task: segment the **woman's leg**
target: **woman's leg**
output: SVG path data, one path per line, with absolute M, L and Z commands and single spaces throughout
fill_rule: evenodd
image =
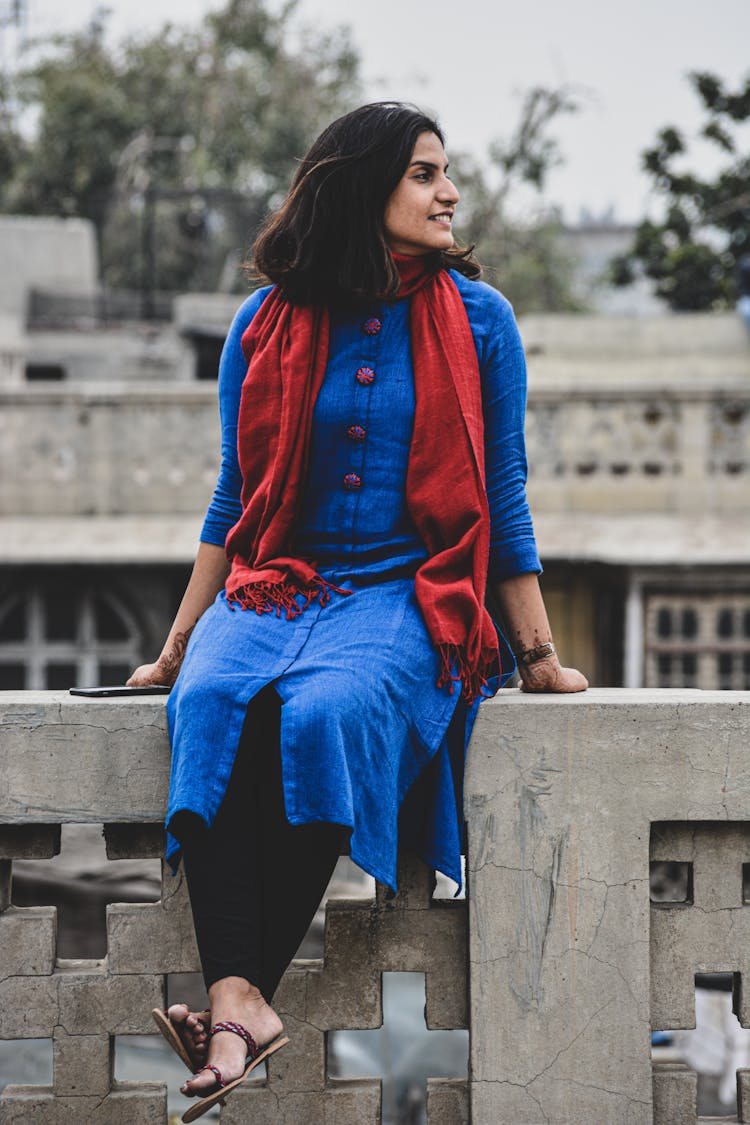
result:
M 279 1034 L 282 1025 L 268 1003 L 313 917 L 339 855 L 341 828 L 324 824 L 291 827 L 286 819 L 282 790 L 279 738 L 281 702 L 272 687 L 259 694 L 250 706 L 228 790 L 212 826 L 183 835 L 184 860 L 204 976 L 209 992 L 212 1023 L 230 1019 L 245 1025 L 260 1045 Z M 245 1056 L 243 1042 L 230 1033 L 221 1033 L 210 1043 L 209 1060 L 230 1078 L 241 1072 Z M 187 1093 L 200 1093 L 213 1084 L 213 1075 L 208 1070 L 182 1088 Z
M 281 702 L 276 692 L 272 690 L 266 699 L 263 714 L 263 745 L 274 750 L 257 761 L 260 789 L 265 798 L 260 813 L 265 853 L 269 858 L 261 871 L 262 903 L 261 925 L 262 977 L 259 987 L 266 998 L 271 1000 L 283 975 L 305 936 L 323 897 L 339 857 L 346 830 L 329 822 L 293 826 L 287 819 L 284 805 L 280 742 Z
M 210 829 L 194 819 L 189 828 L 177 823 L 173 829 L 181 834 L 184 867 L 189 890 L 197 943 L 207 990 L 218 979 L 228 976 L 244 977 L 256 983 L 261 979 L 260 898 L 260 870 L 263 861 L 262 842 L 258 840 L 258 820 L 261 803 L 253 779 L 250 760 L 251 738 L 254 727 L 254 712 L 249 710 L 230 780 L 223 800 Z

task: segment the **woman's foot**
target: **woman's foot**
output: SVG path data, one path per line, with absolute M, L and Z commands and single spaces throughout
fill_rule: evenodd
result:
M 187 1004 L 177 1003 L 170 1006 L 166 1013 L 176 1033 L 181 1040 L 195 1070 L 206 1063 L 208 1040 L 207 1032 L 211 1022 L 211 1012 L 207 1009 L 201 1012 L 191 1012 Z
M 228 1020 L 243 1025 L 255 1040 L 259 1047 L 263 1047 L 278 1037 L 283 1029 L 281 1020 L 255 987 L 242 977 L 228 977 L 216 982 L 209 990 L 212 1025 Z M 211 1037 L 208 1046 L 208 1062 L 219 1069 L 225 1083 L 239 1077 L 244 1071 L 248 1052 L 244 1040 L 235 1033 L 222 1031 Z M 181 1092 L 188 1096 L 204 1096 L 215 1088 L 216 1078 L 211 1070 L 203 1070 L 182 1085 Z

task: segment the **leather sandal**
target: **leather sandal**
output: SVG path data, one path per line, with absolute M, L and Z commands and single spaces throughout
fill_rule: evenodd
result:
M 191 1056 L 186 1043 L 180 1035 L 176 1025 L 172 1021 L 167 1012 L 156 1008 L 152 1010 L 152 1017 L 164 1039 L 190 1071 L 195 1072 L 199 1059 Z M 210 1012 L 206 1010 L 198 1015 L 207 1017 L 206 1022 L 210 1019 Z M 178 1002 L 181 1006 L 185 1006 L 189 1013 L 189 1006 L 183 1002 Z
M 225 1082 L 219 1068 L 209 1063 L 199 1069 L 196 1074 L 208 1069 L 213 1073 L 216 1084 L 203 1098 L 185 1112 L 182 1117 L 182 1122 L 186 1124 L 195 1120 L 208 1111 L 211 1107 L 219 1102 L 223 1105 L 227 1095 L 245 1081 L 253 1070 L 265 1059 L 289 1042 L 288 1037 L 283 1034 L 264 1046 L 258 1046 L 254 1038 L 243 1025 L 232 1021 L 222 1021 L 211 1027 L 208 1033 L 210 1039 L 217 1032 L 227 1031 L 237 1035 L 245 1042 L 248 1052 L 243 1073 L 235 1079 Z

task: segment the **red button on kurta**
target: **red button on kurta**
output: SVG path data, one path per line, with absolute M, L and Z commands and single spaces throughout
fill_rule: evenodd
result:
M 366 436 L 366 429 L 361 425 L 355 424 L 348 427 L 347 432 L 349 439 L 355 442 L 363 442 Z
M 356 491 L 362 486 L 362 479 L 355 473 L 347 473 L 343 479 L 343 484 L 345 489 L 351 491 Z
M 361 366 L 357 371 L 355 376 L 357 381 L 360 385 L 369 385 L 375 380 L 375 372 L 373 368 L 369 366 Z
M 382 323 L 380 319 L 376 317 L 371 317 L 364 321 L 362 328 L 363 332 L 367 335 L 374 335 L 380 332 L 382 325 Z

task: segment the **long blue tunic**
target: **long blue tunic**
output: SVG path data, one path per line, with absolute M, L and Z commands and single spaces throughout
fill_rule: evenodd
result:
M 415 598 L 413 576 L 427 552 L 408 513 L 405 484 L 415 402 L 408 299 L 373 306 L 364 316 L 333 317 L 327 370 L 314 410 L 309 474 L 293 552 L 314 559 L 319 573 L 351 595 L 334 595 L 326 606 L 314 603 L 294 619 L 230 608 L 223 592 L 201 618 L 192 635 L 179 676 L 167 703 L 173 759 L 167 824 L 177 811 L 194 811 L 210 825 L 226 790 L 249 700 L 271 682 L 282 699 L 281 746 L 285 807 L 290 823 L 331 822 L 351 827 L 350 856 L 376 879 L 395 888 L 397 845 L 414 847 L 428 864 L 460 883 L 463 759 L 478 703 L 467 710 L 457 690 L 437 689 L 438 661 Z M 482 379 L 488 494 L 491 518 L 490 581 L 541 570 L 525 495 L 526 465 L 523 430 L 526 388 L 524 354 L 510 305 L 495 289 L 451 273 L 467 308 Z M 240 339 L 270 289 L 254 293 L 237 312 L 222 354 L 219 377 L 223 464 L 201 535 L 203 541 L 221 546 L 241 512 L 236 426 L 246 365 Z M 505 680 L 513 671 L 512 657 L 501 637 Z M 167 855 L 173 865 L 179 861 L 179 845 L 171 837 Z

